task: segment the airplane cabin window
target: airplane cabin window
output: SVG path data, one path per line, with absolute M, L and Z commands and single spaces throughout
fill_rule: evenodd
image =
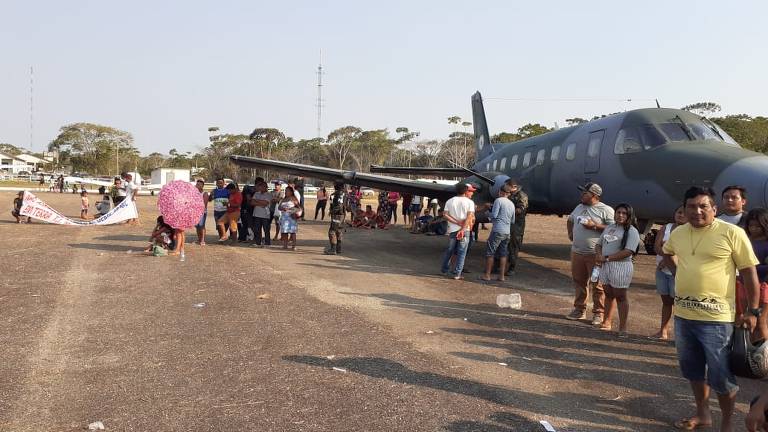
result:
M 573 160 L 575 159 L 576 151 L 576 143 L 569 143 L 567 146 L 565 156 L 566 160 Z
M 493 171 L 497 171 L 498 161 L 499 160 L 494 160 L 493 163 Z
M 529 165 L 530 167 L 531 156 L 531 152 L 526 152 L 524 155 L 522 164 L 522 168 L 527 168 Z
M 536 160 L 536 164 L 539 165 L 543 165 L 545 158 L 546 149 L 540 149 L 537 154 Z
M 510 169 L 513 170 L 517 168 L 518 159 L 518 155 L 513 155 L 510 162 Z
M 556 162 L 559 158 L 560 150 L 560 145 L 557 145 L 552 148 L 551 153 L 550 159 L 552 162 Z
M 500 170 L 501 171 L 503 172 L 506 168 L 507 158 L 505 157 L 501 159 Z

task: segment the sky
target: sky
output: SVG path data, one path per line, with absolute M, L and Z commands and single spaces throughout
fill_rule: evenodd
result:
M 100 123 L 130 132 L 143 155 L 171 150 L 198 152 L 208 144 L 208 127 L 215 126 L 225 133 L 249 133 L 257 127 L 275 127 L 297 140 L 317 136 L 317 71 L 321 50 L 324 73 L 322 135 L 349 124 L 366 130 L 403 127 L 420 132 L 420 139 L 445 139 L 455 128 L 446 119 L 455 115 L 471 122 L 470 96 L 477 90 L 483 95 L 490 132 L 512 131 L 529 122 L 565 126 L 565 118 L 591 116 L 650 106 L 679 107 L 704 100 L 722 104 L 724 114 L 768 115 L 766 82 L 768 34 L 768 2 L 756 0 L 733 3 L 710 1 L 528 1 L 294 1 L 290 2 L 234 1 L 23 1 L 0 0 L 0 141 L 41 152 L 57 135 L 60 127 L 77 122 Z M 30 67 L 34 68 L 32 140 L 30 144 Z

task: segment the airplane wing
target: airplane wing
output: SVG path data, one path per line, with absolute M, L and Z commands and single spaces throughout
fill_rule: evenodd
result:
M 355 185 L 400 192 L 407 192 L 423 196 L 434 197 L 440 199 L 447 199 L 455 195 L 455 186 L 449 185 L 413 180 L 353 171 L 328 168 L 302 164 L 251 157 L 230 155 L 231 162 L 243 167 L 266 169 L 284 173 L 309 177 L 329 181 L 342 181 L 347 184 Z
M 426 175 L 444 177 L 465 177 L 472 174 L 463 168 L 428 167 L 389 167 L 378 165 L 370 165 L 370 173 L 410 174 L 417 175 Z
M 64 177 L 64 181 L 70 183 L 78 183 L 91 184 L 100 186 L 104 186 L 108 187 L 113 185 L 113 182 L 102 180 L 92 178 L 88 178 L 78 177 L 66 176 L 68 177 Z

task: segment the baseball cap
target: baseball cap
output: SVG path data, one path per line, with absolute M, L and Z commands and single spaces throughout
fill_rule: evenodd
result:
M 596 183 L 587 183 L 586 185 L 576 187 L 581 191 L 584 192 L 589 192 L 597 196 L 601 196 L 602 194 L 602 187 Z
M 473 192 L 477 190 L 477 189 L 474 185 L 470 183 L 466 183 L 467 189 L 469 191 Z

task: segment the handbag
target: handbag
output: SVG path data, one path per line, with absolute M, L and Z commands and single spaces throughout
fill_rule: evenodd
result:
M 750 332 L 745 328 L 741 326 L 734 328 L 729 356 L 729 361 L 731 372 L 735 375 L 741 377 L 754 379 L 761 378 L 754 374 L 750 366 L 749 357 L 751 352 L 752 346 L 750 338 Z

